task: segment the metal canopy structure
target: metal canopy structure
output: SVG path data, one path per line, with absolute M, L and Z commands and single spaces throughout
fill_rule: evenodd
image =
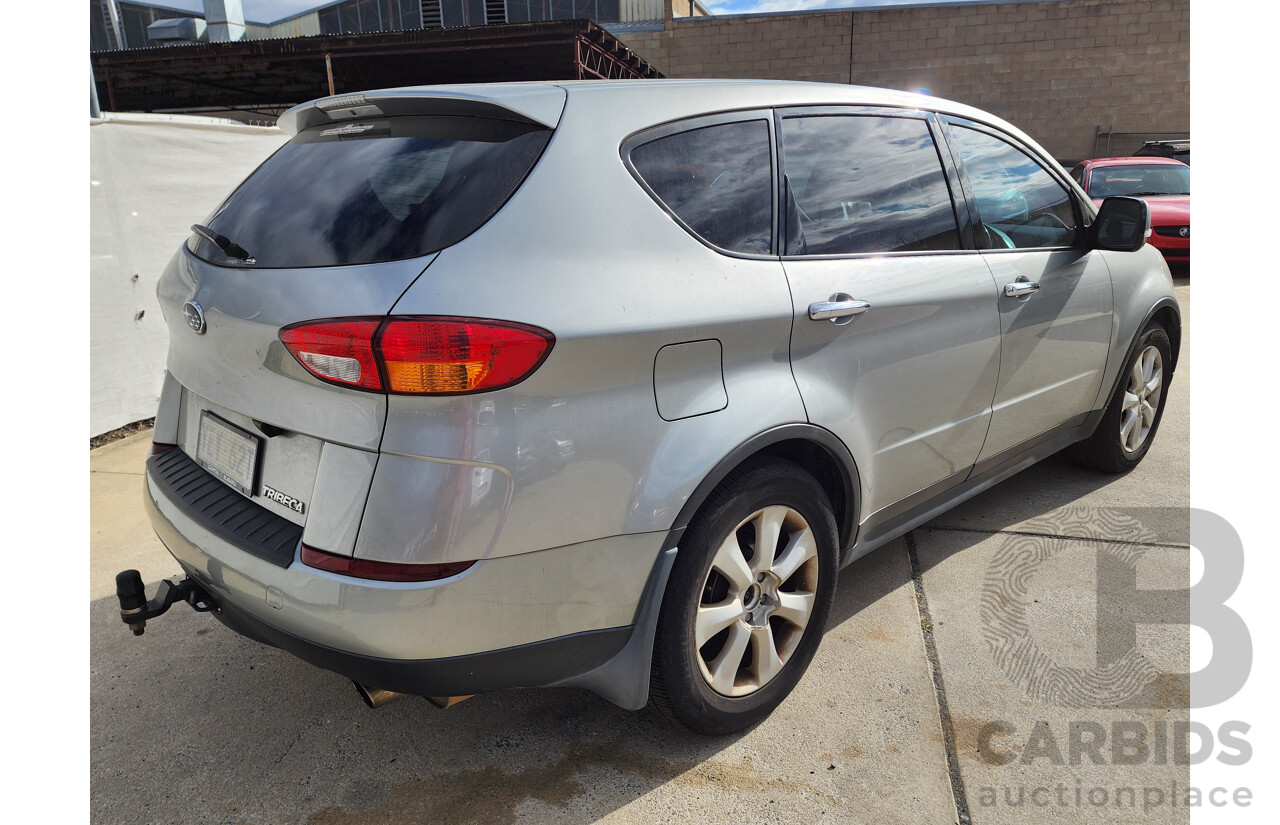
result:
M 538 80 L 653 78 L 662 74 L 590 19 L 517 24 L 201 44 L 91 53 L 91 62 L 100 102 L 112 111 L 164 111 L 238 109 L 277 114 L 288 106 L 330 94 L 409 85 Z

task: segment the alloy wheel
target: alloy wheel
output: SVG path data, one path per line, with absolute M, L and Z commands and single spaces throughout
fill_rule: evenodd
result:
M 797 648 L 813 612 L 816 599 L 819 568 L 817 545 L 813 531 L 800 513 L 787 506 L 775 505 L 760 509 L 741 522 L 720 545 L 712 558 L 695 616 L 694 628 L 699 668 L 708 685 L 719 694 L 737 698 L 756 692 L 779 674 Z
M 1150 433 L 1160 406 L 1163 378 L 1163 360 L 1159 350 L 1155 345 L 1147 347 L 1140 353 L 1131 370 L 1121 412 L 1120 440 L 1125 451 L 1131 453 L 1138 451 L 1143 445 Z

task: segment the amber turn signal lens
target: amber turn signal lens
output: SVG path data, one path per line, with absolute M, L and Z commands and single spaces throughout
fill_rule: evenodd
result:
M 431 317 L 427 318 L 391 318 L 379 334 L 377 348 L 385 366 L 389 391 L 398 393 L 431 394 L 466 393 L 497 389 L 517 383 L 533 372 L 546 357 L 554 340 L 550 333 L 539 328 L 507 322 L 467 319 Z

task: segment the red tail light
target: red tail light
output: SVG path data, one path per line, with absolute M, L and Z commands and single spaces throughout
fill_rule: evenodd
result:
M 371 390 L 383 389 L 373 347 L 373 341 L 382 319 L 349 319 L 308 322 L 285 327 L 280 333 L 281 340 L 298 361 L 310 372 L 323 380 L 340 385 Z
M 510 322 L 448 317 L 394 317 L 385 319 L 361 318 L 323 320 L 291 325 L 281 330 L 280 339 L 305 369 L 324 381 L 347 387 L 402 394 L 456 394 L 489 391 L 511 386 L 527 378 L 545 359 L 554 343 L 554 336 L 544 329 Z
M 332 554 L 312 548 L 304 544 L 301 548 L 301 560 L 303 564 L 319 569 L 355 577 L 376 580 L 401 582 L 438 580 L 459 574 L 472 566 L 475 562 L 471 561 L 431 564 L 402 564 L 359 559 Z

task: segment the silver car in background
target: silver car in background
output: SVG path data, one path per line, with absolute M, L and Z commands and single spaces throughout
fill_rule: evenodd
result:
M 246 180 L 176 252 L 157 287 L 171 339 L 144 495 L 155 530 L 189 577 L 146 601 L 136 572 L 120 574 L 122 612 L 136 632 L 177 599 L 211 611 L 232 629 L 353 679 L 372 705 L 395 693 L 444 698 L 514 687 L 578 685 L 630 710 L 651 704 L 699 733 L 724 734 L 764 718 L 799 681 L 819 644 L 842 566 L 1062 448 L 1104 472 L 1133 468 L 1152 445 L 1179 349 L 1180 319 L 1167 266 L 1145 239 L 1150 219 L 1141 200 L 1112 198 L 1099 209 L 1027 135 L 985 112 L 930 97 L 852 86 L 756 81 L 606 81 L 393 89 L 326 98 L 290 109 L 279 122 L 294 137 Z

